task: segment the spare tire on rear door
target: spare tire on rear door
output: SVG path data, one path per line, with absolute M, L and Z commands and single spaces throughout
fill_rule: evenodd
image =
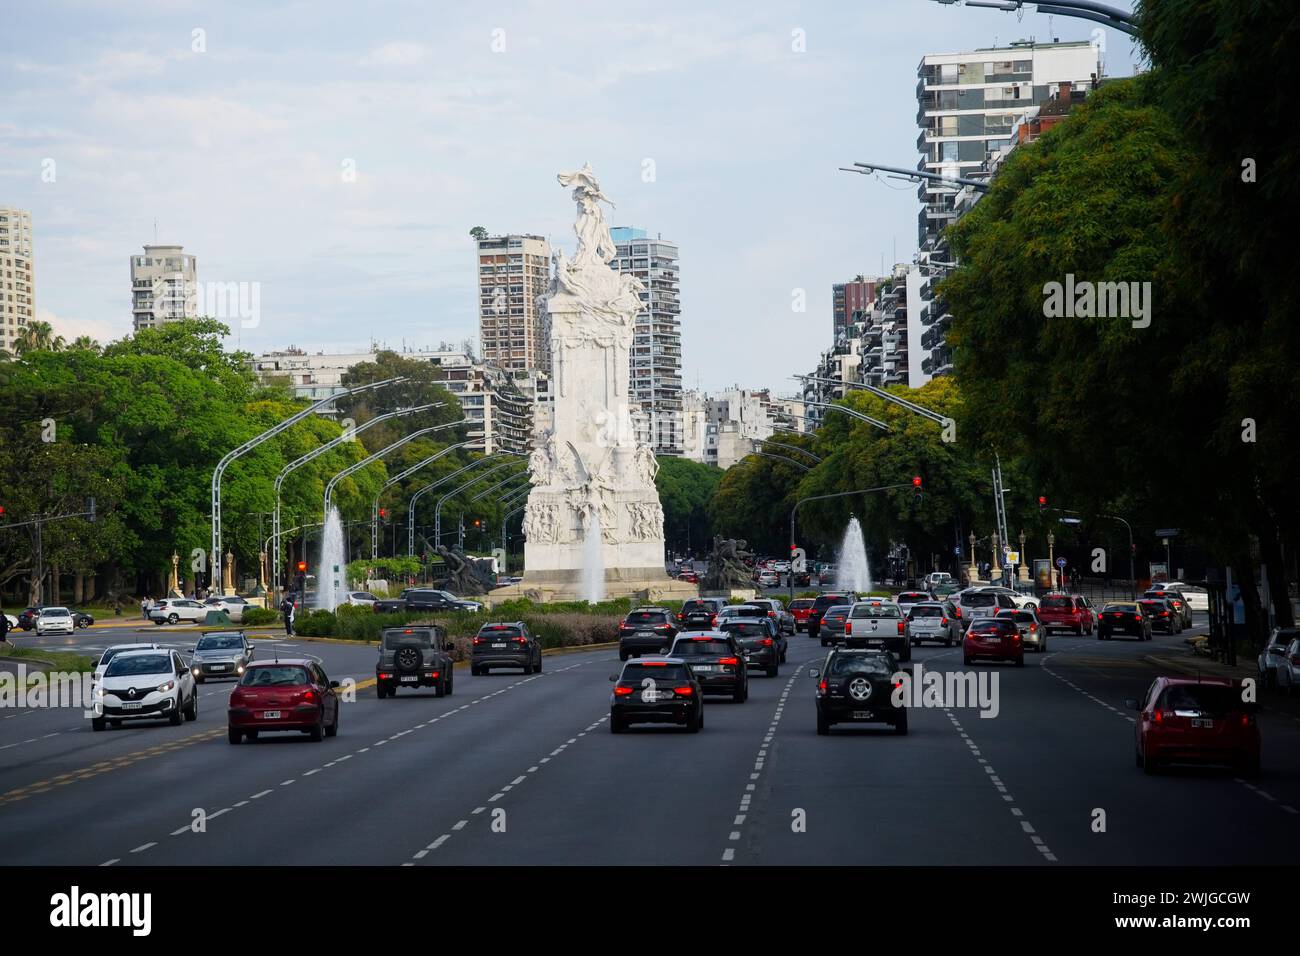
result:
M 404 642 L 398 646 L 394 652 L 394 667 L 400 674 L 414 674 L 418 672 L 423 662 L 423 655 L 421 646 L 414 642 Z

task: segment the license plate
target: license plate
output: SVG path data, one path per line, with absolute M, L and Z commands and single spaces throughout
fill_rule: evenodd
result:
M 873 713 L 869 711 L 853 711 L 852 714 L 855 719 L 870 719 Z
M 419 679 L 418 675 L 411 675 L 407 676 L 402 676 L 400 679 L 401 682 L 406 683 L 417 683 Z
M 503 649 L 507 647 L 506 643 L 494 643 L 490 645 L 492 649 Z
M 215 665 L 210 665 L 210 669 L 214 671 L 219 671 L 226 670 L 229 665 L 223 664 L 213 664 Z
M 137 710 L 141 709 L 143 705 L 142 702 L 125 702 L 121 705 L 123 710 Z
M 717 668 L 713 665 L 693 665 L 691 670 L 698 672 L 711 672 Z
M 656 636 L 652 631 L 639 631 L 635 633 L 635 637 L 642 638 L 648 638 Z
M 270 720 L 279 719 L 281 715 L 280 711 L 277 710 L 273 711 L 264 711 L 261 715 L 261 719 Z
M 1211 719 L 1191 718 L 1191 726 L 1194 728 L 1204 728 L 1209 729 L 1213 727 L 1213 720 Z

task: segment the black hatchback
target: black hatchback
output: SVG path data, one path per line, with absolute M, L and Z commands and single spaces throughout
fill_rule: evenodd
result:
M 1139 604 L 1133 603 L 1112 603 L 1104 606 L 1098 615 L 1097 626 L 1097 640 L 1109 640 L 1117 634 L 1133 635 L 1140 641 L 1152 639 L 1152 629 L 1150 621 Z
M 809 669 L 809 676 L 817 679 L 816 703 L 818 735 L 827 735 L 834 724 L 878 722 L 892 725 L 895 734 L 903 735 L 908 733 L 908 718 L 905 698 L 895 702 L 895 689 L 901 684 L 898 661 L 892 652 L 862 649 L 836 648 L 830 652 L 821 668 L 814 666 Z
M 615 684 L 611 694 L 610 729 L 613 734 L 623 733 L 631 723 L 664 723 L 680 725 L 694 734 L 703 727 L 702 687 L 684 660 L 670 658 L 638 659 L 625 663 L 621 674 L 609 677 Z
M 779 634 L 772 619 L 767 617 L 748 618 L 732 617 L 718 626 L 719 631 L 731 634 L 737 639 L 748 666 L 758 669 L 763 669 L 767 677 L 778 677 L 779 665 L 784 659 L 785 638 Z
M 471 643 L 471 676 L 477 676 L 489 672 L 492 667 L 521 667 L 524 673 L 540 673 L 542 669 L 542 658 L 540 642 L 531 633 L 523 621 L 507 623 L 498 622 L 483 625 Z
M 652 606 L 635 609 L 626 615 L 618 630 L 620 660 L 625 661 L 630 657 L 646 654 L 662 654 L 670 647 L 678 632 L 673 613 L 665 608 Z
M 685 601 L 680 612 L 677 616 L 680 631 L 701 631 L 712 630 L 717 622 L 719 610 L 727 603 L 723 598 L 700 598 Z

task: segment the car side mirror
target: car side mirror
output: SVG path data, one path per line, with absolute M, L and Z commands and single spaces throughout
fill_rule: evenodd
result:
M 1125 698 L 1124 703 L 1126 709 L 1136 711 L 1140 710 L 1140 704 L 1136 698 Z
M 195 653 L 196 649 L 196 645 L 190 645 L 186 647 L 186 653 Z
M 248 647 L 248 651 L 251 652 L 255 650 L 256 649 L 256 645 L 254 644 L 250 644 L 246 647 Z
M 336 680 L 329 680 L 329 686 L 331 689 L 335 689 L 341 686 L 340 681 Z
M 817 667 L 810 667 L 807 675 L 811 678 L 818 678 L 820 675 L 820 669 Z

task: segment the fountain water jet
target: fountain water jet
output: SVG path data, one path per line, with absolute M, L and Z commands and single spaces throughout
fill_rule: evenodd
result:
M 871 580 L 864 539 L 860 522 L 856 516 L 852 516 L 846 528 L 839 551 L 836 584 L 837 589 L 865 593 L 871 589 Z
M 317 609 L 334 611 L 342 599 L 347 587 L 345 554 L 342 523 L 337 508 L 331 507 L 325 523 L 317 579 Z

